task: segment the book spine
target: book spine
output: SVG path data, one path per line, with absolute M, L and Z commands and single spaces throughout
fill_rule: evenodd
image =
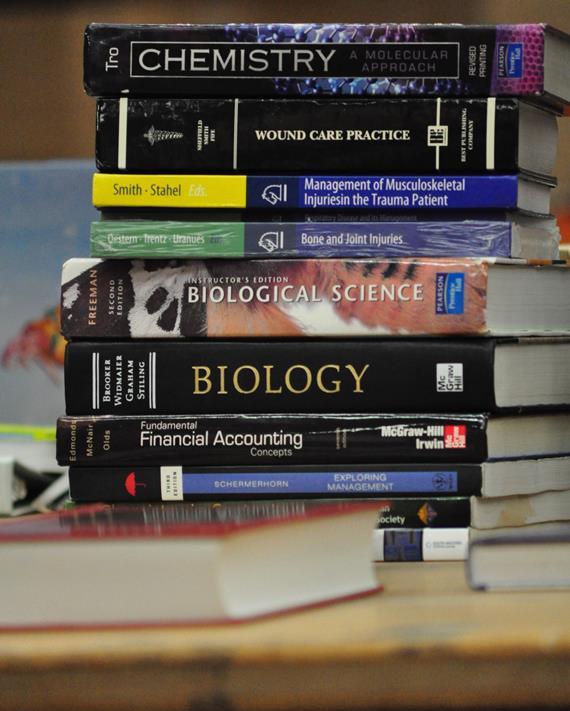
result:
M 105 172 L 153 173 L 250 172 L 276 171 L 348 173 L 352 171 L 414 173 L 445 172 L 474 173 L 492 171 L 509 173 L 518 170 L 518 101 L 506 99 L 427 99 L 306 101 L 300 100 L 252 100 L 140 99 L 125 97 L 118 99 L 99 99 L 97 106 L 96 157 L 98 169 Z
M 445 528 L 468 527 L 471 521 L 471 506 L 469 497 L 437 496 L 420 498 L 406 497 L 395 497 L 378 502 L 378 507 L 377 529 L 418 528 Z
M 488 263 L 471 259 L 423 259 L 400 258 L 388 260 L 324 260 L 313 259 L 228 261 L 167 260 L 163 261 L 71 259 L 63 265 L 61 299 L 61 331 L 67 339 L 82 338 L 116 339 L 122 338 L 249 337 L 335 337 L 409 334 L 422 335 L 479 335 L 488 332 L 486 319 Z
M 206 465 L 321 464 L 325 462 L 337 463 L 456 462 L 477 462 L 487 459 L 485 416 L 459 417 L 455 415 L 409 416 L 383 415 L 329 415 L 311 414 L 306 416 L 280 415 L 243 416 L 239 415 L 147 417 L 63 417 L 58 420 L 57 435 L 57 456 L 59 464 L 87 466 L 144 464 L 149 465 L 172 464 L 187 460 L 198 466 Z
M 373 531 L 373 560 L 380 562 L 400 562 L 458 560 L 466 560 L 468 549 L 468 528 L 463 527 L 459 528 L 435 529 L 426 528 L 422 529 L 397 529 L 377 530 Z
M 406 257 L 412 254 L 417 257 L 429 256 L 488 257 L 518 257 L 521 249 L 513 234 L 513 227 L 510 222 L 478 220 L 402 222 L 404 221 L 319 223 L 311 222 L 292 223 L 282 222 L 196 222 L 136 220 L 111 221 L 91 222 L 91 256 L 105 258 L 253 258 L 257 257 L 282 258 Z
M 261 350 L 255 341 L 166 341 L 72 342 L 66 347 L 65 390 L 68 415 L 156 415 L 218 413 L 347 413 L 380 412 L 472 413 L 494 411 L 494 338 L 432 339 L 309 340 L 267 341 Z
M 517 209 L 519 175 L 450 175 L 445 177 L 436 175 L 400 175 L 295 176 L 277 175 L 262 176 L 228 175 L 160 175 L 95 173 L 93 177 L 93 203 L 95 207 L 238 208 L 377 210 L 468 209 Z
M 481 465 L 396 465 L 376 466 L 355 464 L 343 466 L 294 466 L 278 467 L 272 466 L 243 468 L 239 467 L 205 467 L 201 469 L 187 466 L 69 467 L 70 496 L 75 502 L 168 501 L 255 498 L 307 498 L 316 497 L 339 498 L 354 497 L 361 498 L 404 495 L 467 496 L 481 493 Z
M 320 96 L 455 96 L 536 95 L 544 90 L 544 26 L 535 24 L 479 26 L 399 24 L 334 24 L 221 25 L 119 26 L 93 24 L 86 29 L 84 49 L 84 82 L 87 92 L 95 96 L 114 95 L 221 97 L 305 96 L 311 99 Z

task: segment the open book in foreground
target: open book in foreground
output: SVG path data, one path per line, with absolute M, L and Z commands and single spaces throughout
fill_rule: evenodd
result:
M 197 506 L 195 516 L 180 507 L 193 508 L 193 504 L 113 506 L 97 505 L 0 522 L 0 567 L 3 581 L 0 609 L 0 628 L 109 625 L 136 625 L 221 622 L 265 615 L 367 593 L 378 589 L 371 562 L 371 533 L 377 517 L 377 504 L 315 504 L 309 507 L 284 509 L 273 518 L 263 517 L 260 509 L 249 510 L 246 503 L 233 509 L 233 516 L 221 519 Z

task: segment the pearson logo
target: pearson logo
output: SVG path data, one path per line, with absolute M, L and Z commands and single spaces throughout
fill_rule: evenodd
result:
M 464 314 L 464 297 L 465 275 L 462 273 L 451 273 L 436 273 L 435 296 L 435 310 L 437 315 L 454 314 Z
M 499 77 L 510 78 L 521 78 L 523 73 L 523 43 L 500 43 L 498 46 L 498 73 Z

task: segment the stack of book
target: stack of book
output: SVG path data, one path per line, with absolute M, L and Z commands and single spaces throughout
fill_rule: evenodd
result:
M 61 331 L 70 342 L 66 356 L 66 414 L 58 426 L 59 462 L 70 465 L 71 496 L 79 502 L 288 499 L 274 506 L 300 506 L 309 498 L 378 498 L 379 517 L 375 556 L 380 560 L 464 556 L 468 527 L 521 526 L 570 516 L 570 270 L 557 263 L 559 232 L 549 212 L 557 143 L 557 114 L 570 100 L 570 82 L 563 68 L 570 58 L 570 38 L 546 26 L 332 25 L 127 26 L 89 25 L 85 35 L 86 90 L 97 98 L 97 164 L 92 197 L 102 217 L 91 229 L 91 259 L 72 259 L 63 266 Z

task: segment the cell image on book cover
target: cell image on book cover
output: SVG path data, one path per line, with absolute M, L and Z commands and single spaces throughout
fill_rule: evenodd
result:
M 275 337 L 403 334 L 484 332 L 485 326 L 486 264 L 475 261 L 432 260 L 285 260 L 231 261 L 155 260 L 78 260 L 71 260 L 64 265 L 62 292 L 62 331 L 66 337 L 227 337 L 256 336 Z

